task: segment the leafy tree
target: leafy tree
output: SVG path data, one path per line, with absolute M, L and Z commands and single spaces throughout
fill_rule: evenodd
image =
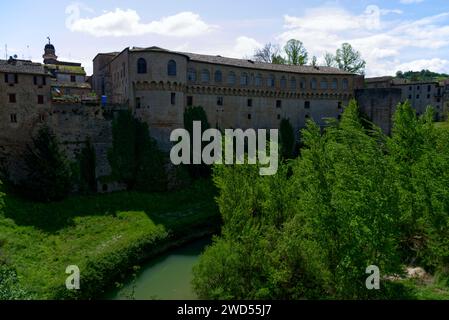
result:
M 278 45 L 275 45 L 271 43 L 268 43 L 262 48 L 255 51 L 253 59 L 258 62 L 277 64 L 284 64 L 286 63 L 285 59 L 281 56 L 281 51 Z
M 336 53 L 335 60 L 339 68 L 340 69 L 348 72 L 360 74 L 364 74 L 366 63 L 362 58 L 360 52 L 353 49 L 353 47 L 348 43 L 344 43 L 341 48 L 337 49 Z
M 72 189 L 72 177 L 69 163 L 64 153 L 61 149 L 56 136 L 49 128 L 45 126 L 40 129 L 36 137 L 32 139 L 32 146 L 28 145 L 24 157 L 27 175 L 27 179 L 21 182 L 21 188 L 25 195 L 35 200 L 45 202 L 64 199 Z
M 89 137 L 84 147 L 78 156 L 79 169 L 80 181 L 80 191 L 87 193 L 94 193 L 97 191 L 96 168 L 96 155 L 95 150 Z
M 303 65 L 307 64 L 308 60 L 308 53 L 306 49 L 301 41 L 294 39 L 290 39 L 287 43 L 284 48 L 284 50 L 287 56 L 287 63 L 291 65 Z
M 318 62 L 317 63 L 317 58 L 318 57 L 314 56 L 313 55 L 311 65 L 314 67 L 316 67 Z
M 193 122 L 197 121 L 201 122 L 201 130 L 202 128 L 201 136 L 203 132 L 210 128 L 207 116 L 204 110 L 201 106 L 194 106 L 186 109 L 184 113 L 184 125 L 185 129 L 189 132 L 191 137 L 193 137 Z M 193 139 L 191 139 L 191 148 L 192 152 L 191 157 L 191 164 L 188 168 L 192 178 L 198 178 L 210 176 L 211 171 L 209 166 L 202 164 L 199 165 L 193 164 L 193 147 L 192 143 Z M 206 143 L 202 143 L 203 147 L 207 144 Z
M 280 125 L 280 139 L 281 155 L 283 159 L 290 159 L 293 157 L 295 144 L 295 136 L 293 128 L 289 120 L 287 119 L 282 119 Z
M 164 162 L 164 156 L 158 148 L 156 142 L 150 137 L 148 127 L 145 123 L 142 123 L 133 117 L 129 111 L 120 113 L 113 123 L 113 146 L 109 152 L 108 157 L 111 165 L 113 177 L 120 181 L 124 182 L 129 190 L 150 191 L 161 191 L 166 189 L 166 176 Z

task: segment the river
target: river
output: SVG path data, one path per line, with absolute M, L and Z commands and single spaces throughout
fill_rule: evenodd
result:
M 143 265 L 134 280 L 129 280 L 121 289 L 117 289 L 109 293 L 106 297 L 107 299 L 120 300 L 132 299 L 141 300 L 193 300 L 197 299 L 191 285 L 191 281 L 193 277 L 192 270 L 193 266 L 197 263 L 206 246 L 211 243 L 211 239 L 205 238 L 191 243 L 171 251 Z

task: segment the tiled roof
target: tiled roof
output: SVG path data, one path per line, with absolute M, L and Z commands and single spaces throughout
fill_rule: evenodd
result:
M 369 83 L 376 82 L 382 82 L 394 80 L 392 76 L 383 76 L 381 77 L 375 77 L 369 78 L 365 78 L 365 82 Z
M 309 65 L 305 66 L 285 65 L 274 64 L 257 62 L 249 60 L 243 59 L 230 58 L 219 56 L 208 55 L 191 53 L 170 51 L 159 47 L 141 48 L 134 47 L 131 51 L 148 51 L 165 52 L 179 54 L 186 56 L 192 61 L 215 64 L 225 65 L 244 68 L 258 69 L 262 70 L 273 71 L 308 74 L 320 74 L 351 75 L 353 74 L 336 68 L 321 66 L 314 67 Z
M 29 74 L 38 75 L 48 75 L 48 73 L 45 69 L 43 65 L 39 63 L 34 63 L 30 61 L 26 60 L 15 60 L 12 62 L 8 62 L 8 60 L 0 60 L 0 72 L 9 73 Z

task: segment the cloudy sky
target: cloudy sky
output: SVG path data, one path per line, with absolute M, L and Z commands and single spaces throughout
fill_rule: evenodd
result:
M 403 0 L 361 1 L 349 0 L 319 1 L 287 0 L 219 0 L 145 0 L 101 0 L 93 1 L 15 0 L 1 3 L 0 58 L 5 58 L 5 43 L 8 47 L 8 54 L 40 62 L 47 36 L 50 36 L 61 60 L 82 62 L 89 74 L 92 69 L 92 59 L 98 52 L 119 51 L 129 46 L 160 46 L 168 49 L 235 57 L 251 56 L 255 49 L 268 42 L 283 44 L 292 37 L 303 41 L 311 56 L 316 55 L 321 62 L 325 52 L 332 52 L 344 42 L 348 42 L 361 52 L 367 63 L 367 76 L 373 76 L 394 74 L 398 70 L 420 70 L 424 68 L 439 72 L 449 72 L 449 0 Z

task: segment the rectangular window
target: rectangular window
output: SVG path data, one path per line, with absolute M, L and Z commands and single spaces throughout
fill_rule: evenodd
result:
M 305 101 L 304 108 L 306 109 L 310 109 L 310 101 Z
M 219 106 L 223 106 L 223 97 L 217 97 L 217 105 Z
M 42 95 L 38 95 L 38 104 L 44 104 L 44 96 Z
M 251 120 L 252 116 L 251 114 L 248 114 L 248 120 Z
M 278 121 L 279 120 L 281 120 L 281 115 L 279 113 L 277 116 Z
M 140 109 L 141 107 L 141 98 L 140 97 L 136 97 L 136 109 Z
M 427 96 L 427 99 L 431 99 L 429 98 L 431 97 L 429 93 Z
M 16 103 L 16 94 L 9 94 L 9 102 L 12 103 Z
M 420 95 L 418 93 L 416 96 L 416 99 L 419 99 L 420 97 Z
M 247 101 L 247 105 L 248 107 L 252 107 L 253 103 L 253 100 L 252 99 L 248 99 Z
M 18 82 L 18 76 L 17 74 L 9 73 L 10 74 L 5 74 L 5 83 L 12 84 L 17 84 Z
M 342 109 L 342 102 L 339 101 L 338 104 L 338 109 Z
M 10 119 L 11 123 L 17 123 L 17 115 L 15 114 L 10 114 Z
M 176 105 L 176 93 L 171 93 L 171 105 Z
M 412 99 L 412 95 L 409 95 L 408 98 L 410 101 Z
M 428 92 L 432 91 L 431 90 L 431 85 L 428 85 Z
M 281 100 L 277 100 L 276 103 L 276 108 L 281 108 L 282 106 L 282 101 Z
M 70 80 L 71 78 L 71 82 L 76 82 L 76 76 L 72 75 L 71 74 Z
M 187 96 L 187 106 L 193 106 L 193 97 L 191 96 Z

